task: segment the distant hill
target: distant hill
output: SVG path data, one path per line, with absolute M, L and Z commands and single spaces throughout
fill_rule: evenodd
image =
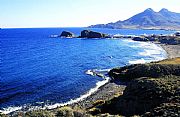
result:
M 149 8 L 144 11 L 140 13 L 135 15 L 128 19 L 123 21 L 118 21 L 114 23 L 102 24 L 92 25 L 88 27 L 93 28 L 106 28 L 119 29 L 123 28 L 132 29 L 159 29 L 176 30 L 180 30 L 180 13 L 178 13 L 172 12 L 164 8 L 159 11 L 160 12 L 155 12 L 153 9 Z

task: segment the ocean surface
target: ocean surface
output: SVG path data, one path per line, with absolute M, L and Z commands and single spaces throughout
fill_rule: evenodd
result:
M 34 28 L 25 29 L 1 29 L 0 32 L 0 112 L 8 113 L 19 109 L 26 110 L 32 108 L 53 108 L 62 105 L 75 102 L 87 97 L 108 81 L 108 77 L 104 78 L 92 76 L 92 71 L 107 73 L 108 70 L 114 67 L 122 66 L 135 63 L 141 63 L 165 59 L 167 56 L 165 51 L 160 47 L 151 43 L 141 42 L 137 42 L 127 39 L 81 39 L 75 38 L 71 39 L 59 38 L 50 38 L 50 35 L 58 35 L 65 30 L 70 31 L 78 35 L 84 28 Z M 174 31 L 154 30 L 133 30 L 121 29 L 117 30 L 113 29 L 90 29 L 92 30 L 114 35 L 115 34 L 131 35 L 152 34 L 170 34 Z

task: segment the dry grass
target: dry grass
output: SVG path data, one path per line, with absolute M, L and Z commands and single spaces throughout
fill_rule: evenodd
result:
M 177 58 L 165 60 L 158 62 L 156 63 L 159 64 L 180 64 L 180 57 L 177 57 Z

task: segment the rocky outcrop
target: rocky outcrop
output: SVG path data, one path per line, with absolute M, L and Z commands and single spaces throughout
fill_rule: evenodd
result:
M 166 44 L 175 45 L 180 44 L 180 38 L 177 36 L 161 36 L 160 38 L 159 36 L 159 40 L 158 38 L 159 42 L 160 42 L 164 44 Z
M 64 31 L 63 31 L 60 36 L 61 37 L 74 37 L 74 34 L 72 32 Z
M 150 41 L 145 37 L 135 37 L 131 40 L 138 41 Z
M 119 68 L 113 69 L 109 72 L 109 75 L 113 78 L 117 80 L 126 81 L 127 86 L 124 91 L 123 95 L 121 95 L 110 100 L 102 104 L 97 106 L 96 109 L 94 106 L 94 111 L 96 115 L 100 113 L 108 113 L 113 115 L 132 116 L 133 116 L 137 115 L 146 117 L 159 116 L 169 117 L 170 116 L 179 117 L 180 113 L 180 87 L 179 89 L 180 83 L 180 58 L 175 58 L 173 59 L 165 60 L 158 62 L 151 63 L 145 64 L 139 64 L 127 66 Z M 92 114 L 94 114 L 93 111 Z
M 81 38 L 105 38 L 108 36 L 105 34 L 101 33 L 88 30 L 83 30 L 81 33 L 80 39 Z
M 109 76 L 116 80 L 127 81 L 129 81 L 137 78 L 144 77 L 153 77 L 155 78 L 167 75 L 175 75 L 180 76 L 180 65 L 172 64 L 153 64 L 149 63 L 151 64 L 137 64 L 123 67 L 119 68 L 115 68 L 111 70 L 110 69 Z
M 104 113 L 117 114 L 128 116 L 138 115 L 145 116 L 151 115 L 152 116 L 161 116 L 166 114 L 166 116 L 175 115 L 178 117 L 180 107 L 179 107 L 175 105 L 179 105 L 180 99 L 180 91 L 178 87 L 180 86 L 180 77 L 178 76 L 165 76 L 167 77 L 153 78 L 143 78 L 137 79 L 128 84 L 127 88 L 125 90 L 123 95 L 113 99 L 107 102 L 100 107 L 100 112 Z
M 176 45 L 180 44 L 180 37 L 179 35 L 178 37 L 179 33 L 175 33 L 174 35 L 155 35 L 141 36 L 132 38 L 132 40 L 137 41 L 157 41 L 163 44 Z

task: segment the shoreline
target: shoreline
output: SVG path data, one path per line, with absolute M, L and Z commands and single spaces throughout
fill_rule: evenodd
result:
M 86 98 L 82 100 L 71 104 L 65 105 L 66 106 L 70 106 L 72 109 L 78 107 L 81 109 L 85 110 L 89 110 L 89 109 L 94 107 L 100 102 L 102 102 L 110 100 L 115 97 L 122 95 L 124 90 L 125 90 L 126 86 L 126 84 L 123 84 L 119 82 L 114 81 L 112 83 L 111 81 L 107 82 L 104 86 L 103 84 L 101 87 L 99 87 L 97 91 L 96 91 Z M 152 42 L 157 45 L 158 45 L 164 49 L 167 53 L 168 60 L 170 58 L 180 57 L 180 45 L 171 45 L 163 44 L 155 42 Z M 53 111 L 60 107 L 56 107 L 58 108 L 50 109 L 50 111 Z
M 169 59 L 173 58 L 180 57 L 180 45 L 173 45 L 161 44 L 161 43 L 157 45 L 159 45 L 167 52 L 168 58 L 171 58 Z
M 126 85 L 119 82 L 109 82 L 99 88 L 97 91 L 85 99 L 76 103 L 69 105 L 70 107 L 75 108 L 77 106 L 83 109 L 86 109 L 93 108 L 95 103 L 101 101 L 106 101 L 111 99 L 117 96 L 118 96 L 122 95 L 124 90 L 126 87 Z M 167 55 L 167 59 L 176 58 L 176 57 L 180 57 L 180 45 L 170 45 L 154 42 L 152 42 L 158 46 L 162 47 L 162 49 L 164 49 L 166 51 Z
M 72 105 L 66 105 L 71 107 L 74 108 L 78 107 L 82 109 L 86 109 L 93 108 L 95 103 L 97 102 L 106 101 L 107 101 L 115 97 L 116 96 L 122 95 L 124 90 L 126 86 L 125 84 L 121 84 L 120 82 L 113 82 L 109 81 L 109 82 L 99 88 L 96 92 L 92 94 L 88 97 L 83 100 L 76 103 L 70 104 Z

